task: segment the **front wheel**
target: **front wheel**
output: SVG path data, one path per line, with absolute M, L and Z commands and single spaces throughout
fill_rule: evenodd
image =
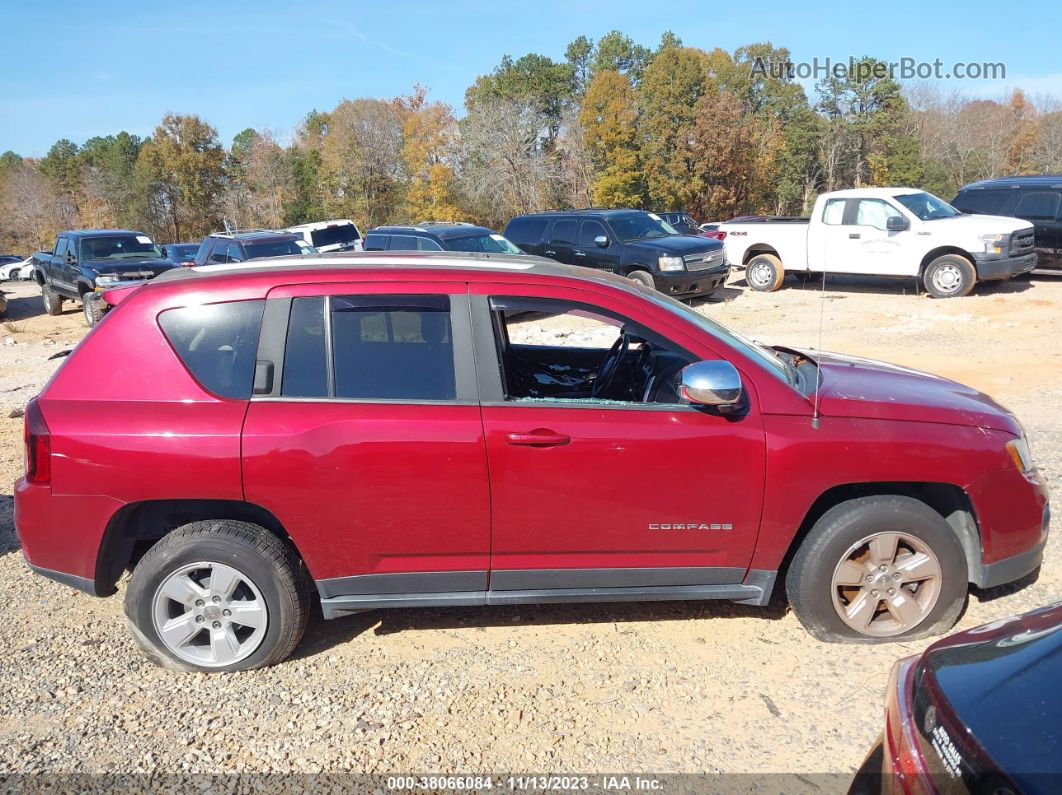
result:
M 945 298 L 960 297 L 968 295 L 976 283 L 976 272 L 971 262 L 964 257 L 954 254 L 948 254 L 935 259 L 927 266 L 923 278 L 925 288 L 933 298 Z
M 96 298 L 93 294 L 89 293 L 82 296 L 83 312 L 83 316 L 86 327 L 92 328 L 102 320 L 103 310 L 101 299 Z
M 247 670 L 275 664 L 288 656 L 300 640 L 306 624 L 309 598 L 306 574 L 291 549 L 265 529 L 245 522 L 216 520 L 191 523 L 171 532 L 149 550 L 134 569 L 123 605 L 130 629 L 141 650 L 155 663 L 173 670 L 215 672 Z
M 651 274 L 642 270 L 635 270 L 628 273 L 627 278 L 650 289 L 655 289 L 655 284 Z
M 889 495 L 853 499 L 831 508 L 817 521 L 795 554 L 786 579 L 787 596 L 799 620 L 812 635 L 821 640 L 840 642 L 883 642 L 914 639 L 942 633 L 955 624 L 965 602 L 969 582 L 965 554 L 959 539 L 944 519 L 926 504 L 907 496 Z
M 750 288 L 757 291 L 768 292 L 776 291 L 781 287 L 784 280 L 785 274 L 781 261 L 778 257 L 772 254 L 760 254 L 748 261 L 746 268 L 746 281 Z

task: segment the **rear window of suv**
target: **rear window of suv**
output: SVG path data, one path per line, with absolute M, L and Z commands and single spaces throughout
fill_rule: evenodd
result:
M 230 398 L 247 399 L 251 394 L 259 335 L 264 307 L 264 301 L 256 300 L 192 306 L 165 310 L 159 317 L 159 323 L 165 335 L 185 365 L 204 388 L 217 395 Z

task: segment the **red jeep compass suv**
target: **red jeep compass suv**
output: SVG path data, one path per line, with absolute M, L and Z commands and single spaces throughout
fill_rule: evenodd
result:
M 302 635 L 311 598 L 331 617 L 382 607 L 719 598 L 763 606 L 782 569 L 789 600 L 808 631 L 824 640 L 897 641 L 942 632 L 956 621 L 971 582 L 983 587 L 1018 579 L 1039 565 L 1048 526 L 1048 498 L 1016 418 L 980 392 L 940 378 L 873 361 L 764 346 L 745 340 L 679 302 L 613 275 L 525 256 L 368 253 L 174 270 L 143 286 L 105 295 L 116 308 L 84 339 L 25 412 L 26 474 L 16 485 L 16 525 L 27 561 L 39 573 L 97 595 L 110 595 L 128 568 L 125 611 L 138 644 L 160 664 L 183 670 L 226 671 L 274 664 L 290 653 Z

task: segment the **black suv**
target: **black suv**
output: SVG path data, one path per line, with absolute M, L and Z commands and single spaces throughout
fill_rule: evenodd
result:
M 684 234 L 692 234 L 696 235 L 700 234 L 699 224 L 687 213 L 679 211 L 671 211 L 667 212 L 655 213 L 678 232 Z
M 242 262 L 254 258 L 264 258 L 317 253 L 315 249 L 304 242 L 302 234 L 264 230 L 252 230 L 235 232 L 215 233 L 205 238 L 200 245 L 194 261 L 196 266 Z
M 406 226 L 398 225 L 377 227 L 367 232 L 364 241 L 364 251 L 448 251 L 519 254 L 520 250 L 507 239 L 488 228 L 460 222 L 439 222 L 435 221 Z
M 548 257 L 558 261 L 617 273 L 667 294 L 689 297 L 709 295 L 723 285 L 729 273 L 721 242 L 707 238 L 678 234 L 656 214 L 630 209 L 588 209 L 530 214 L 515 218 L 506 225 L 505 236 L 527 253 Z
M 1035 248 L 1037 255 L 1037 268 L 1062 269 L 1062 176 L 1029 176 L 996 179 L 977 182 L 962 187 L 951 204 L 964 213 L 1014 217 L 1029 221 L 1035 227 Z

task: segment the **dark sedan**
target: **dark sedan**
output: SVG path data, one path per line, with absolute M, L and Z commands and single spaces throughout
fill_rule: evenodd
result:
M 850 793 L 992 793 L 996 795 L 1055 793 L 1062 791 L 1062 612 L 1062 602 L 953 635 L 930 646 L 922 655 L 904 659 L 895 664 L 888 686 L 885 730 L 854 779 Z

